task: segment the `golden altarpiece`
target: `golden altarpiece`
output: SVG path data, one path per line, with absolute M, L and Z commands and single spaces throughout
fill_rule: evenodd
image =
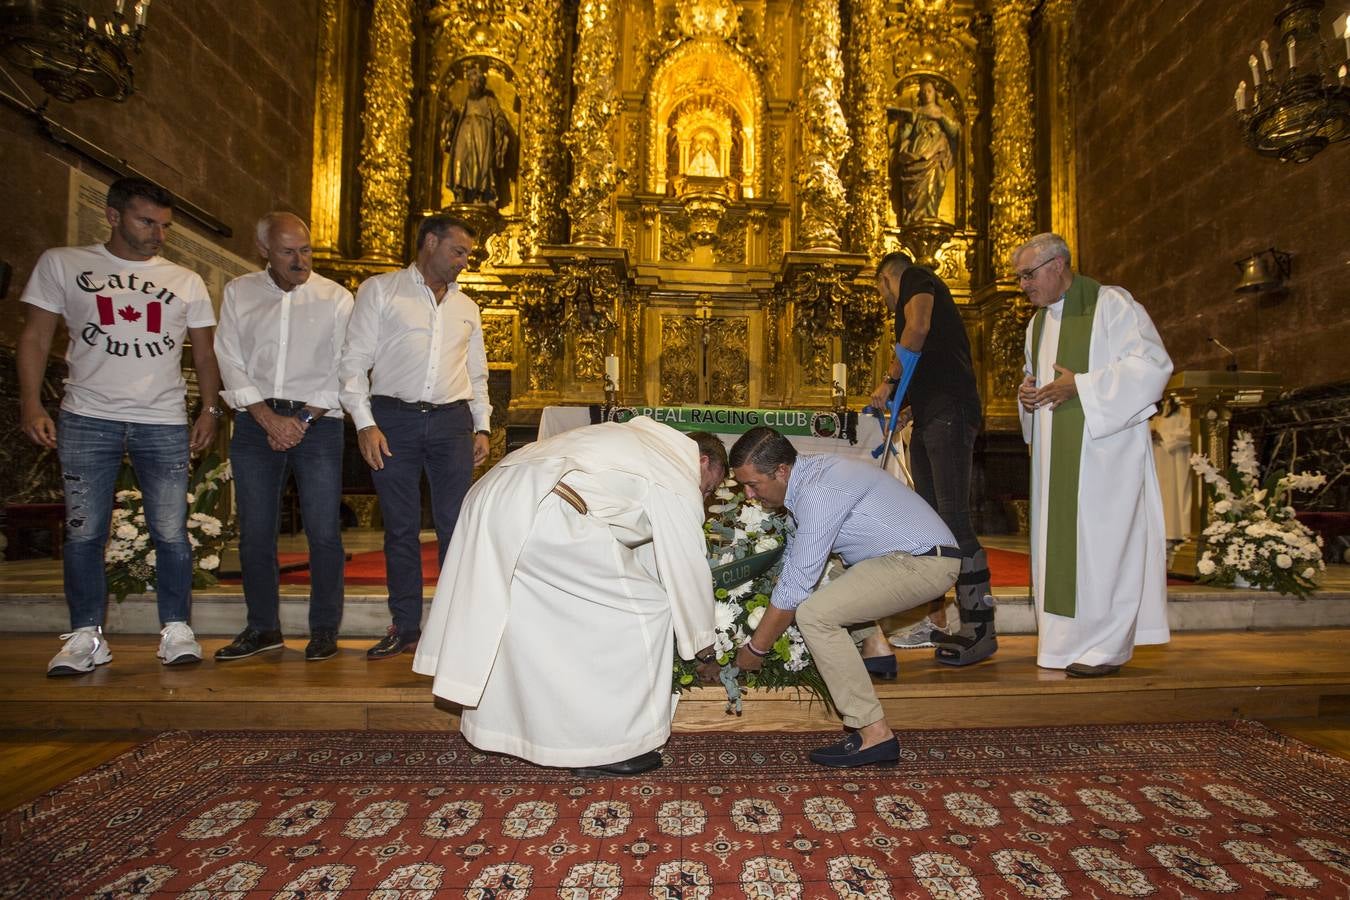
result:
M 1072 0 L 321 0 L 312 217 L 318 267 L 354 288 L 361 277 L 407 263 L 418 219 L 440 209 L 466 216 L 481 230 L 479 258 L 460 283 L 481 305 L 490 363 L 499 386 L 510 373 L 505 424 L 529 425 L 547 405 L 601 400 L 607 354 L 622 360 L 618 399 L 628 404 L 828 407 L 833 362 L 847 362 L 853 406 L 860 406 L 890 355 L 891 325 L 871 275 L 882 253 L 902 248 L 946 279 L 966 319 L 991 433 L 1011 430 L 1027 307 L 1008 274 L 1008 252 L 1022 239 L 1049 228 L 1075 239 L 1068 53 Z

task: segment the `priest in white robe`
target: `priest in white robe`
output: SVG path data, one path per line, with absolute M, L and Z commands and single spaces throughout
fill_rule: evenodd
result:
M 460 731 L 478 749 L 509 754 L 541 765 L 572 767 L 584 774 L 634 774 L 657 766 L 671 727 L 673 647 L 686 659 L 710 655 L 714 634 L 713 586 L 706 557 L 703 498 L 726 476 L 725 446 L 711 434 L 686 435 L 643 416 L 624 423 L 603 423 L 559 434 L 512 452 L 478 481 L 466 497 L 412 667 L 417 673 L 434 676 L 433 694 L 463 706 Z
M 1105 286 L 1072 271 L 1069 250 L 1060 236 L 1042 233 L 1017 250 L 1011 259 L 1021 285 L 1036 311 L 1026 331 L 1024 380 L 1019 389 L 1019 411 L 1024 437 L 1031 446 L 1031 527 L 1032 577 L 1038 628 L 1038 665 L 1081 677 L 1112 675 L 1131 657 L 1135 645 L 1166 643 L 1169 639 L 1166 605 L 1166 534 L 1148 423 L 1172 371 L 1172 363 L 1147 312 L 1122 287 Z

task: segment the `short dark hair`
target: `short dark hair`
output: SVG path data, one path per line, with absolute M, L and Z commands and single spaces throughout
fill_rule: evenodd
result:
M 416 241 L 416 249 L 421 250 L 428 235 L 433 234 L 439 238 L 444 238 L 449 229 L 456 228 L 462 230 L 470 239 L 478 240 L 478 231 L 466 221 L 458 217 L 446 214 L 434 214 L 423 219 L 419 226 Z
M 733 470 L 749 464 L 762 474 L 769 474 L 775 471 L 779 465 L 793 465 L 798 455 L 796 450 L 789 440 L 776 430 L 767 426 L 758 426 L 747 431 L 735 442 L 730 452 L 730 463 Z
M 894 268 L 899 267 L 903 272 L 903 269 L 913 265 L 913 259 L 907 254 L 900 251 L 894 251 L 885 255 L 878 264 L 876 272 L 879 275 Z
M 687 436 L 698 444 L 699 456 L 707 456 L 710 462 L 721 466 L 722 473 L 724 478 L 730 471 L 728 464 L 727 452 L 724 444 L 721 439 L 706 431 L 687 432 Z
M 110 186 L 107 194 L 106 206 L 121 211 L 125 211 L 133 198 L 141 198 L 155 205 L 172 209 L 175 203 L 173 195 L 166 189 L 142 177 L 136 176 L 129 176 L 116 179 Z

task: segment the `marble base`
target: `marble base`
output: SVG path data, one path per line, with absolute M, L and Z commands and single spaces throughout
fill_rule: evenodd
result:
M 1265 630 L 1322 627 L 1350 627 L 1350 590 L 1322 590 L 1307 600 L 1269 592 L 1182 587 L 1169 590 L 1169 625 L 1175 631 L 1234 630 Z M 63 596 L 46 594 L 13 594 L 0 599 L 0 632 L 65 632 L 69 621 Z M 244 627 L 243 601 L 239 594 L 215 590 L 196 593 L 191 624 L 198 633 L 206 635 L 233 635 Z M 340 634 L 344 637 L 382 636 L 390 621 L 385 594 L 348 594 Z M 110 603 L 105 628 L 110 633 L 145 634 L 160 630 L 153 596 L 141 595 Z M 998 589 L 997 628 L 1002 634 L 1033 634 L 1036 630 L 1034 613 L 1028 595 Z M 281 612 L 283 632 L 290 637 L 307 634 L 307 597 L 282 597 Z M 897 616 L 882 622 L 888 631 L 906 623 Z M 910 613 L 907 622 L 918 615 Z

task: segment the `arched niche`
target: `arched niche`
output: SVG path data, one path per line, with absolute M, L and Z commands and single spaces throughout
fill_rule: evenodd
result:
M 891 210 L 899 226 L 913 225 L 924 219 L 939 219 L 961 228 L 968 223 L 968 211 L 966 207 L 970 125 L 961 93 L 951 81 L 936 72 L 913 70 L 894 84 L 888 105 L 888 131 L 889 153 L 888 178 Z M 932 146 L 922 147 L 924 141 L 932 142 L 940 139 L 949 140 L 950 164 L 942 176 L 941 201 L 934 215 L 919 214 L 907 222 L 900 208 L 902 191 L 899 181 L 903 162 L 898 153 L 908 141 L 918 141 L 920 154 L 932 154 Z M 935 94 L 933 101 L 943 118 L 940 122 L 919 113 L 926 105 L 920 91 L 923 84 L 931 84 Z M 905 129 L 917 126 L 921 120 L 926 134 L 917 136 Z
M 766 106 L 761 78 L 751 63 L 726 45 L 710 38 L 685 42 L 662 58 L 653 69 L 646 101 L 649 114 L 647 189 L 654 193 L 666 193 L 674 174 L 688 174 L 692 165 L 699 171 L 718 170 L 720 177 L 737 179 L 742 197 L 762 197 L 764 189 L 763 161 Z
M 511 215 L 515 210 L 518 191 L 522 102 L 512 67 L 494 55 L 472 54 L 447 61 L 436 74 L 431 93 L 435 100 L 435 155 L 439 206 L 443 208 L 460 201 L 453 194 L 450 178 L 452 127 L 463 109 L 470 90 L 471 70 L 476 70 L 484 76 L 487 90 L 496 100 L 509 125 L 508 150 L 504 167 L 495 167 L 498 196 L 491 201 L 473 200 L 497 207 L 504 214 Z

